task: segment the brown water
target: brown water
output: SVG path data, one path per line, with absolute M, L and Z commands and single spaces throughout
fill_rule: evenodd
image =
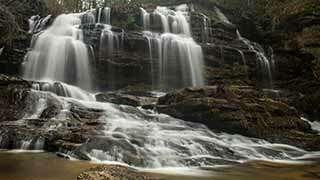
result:
M 153 172 L 151 175 L 165 179 L 174 180 L 255 180 L 320 180 L 320 160 L 314 160 L 314 163 L 302 164 L 285 164 L 265 162 L 252 162 L 232 167 L 208 169 L 207 171 L 201 171 L 196 175 L 183 176 L 183 171 L 178 175 L 171 174 L 176 170 L 163 170 L 161 174 Z M 56 155 L 48 153 L 22 153 L 0 152 L 0 180 L 70 180 L 75 179 L 82 172 L 97 165 L 91 163 L 79 161 L 70 161 L 56 157 Z M 168 174 L 162 174 L 164 173 L 170 173 Z

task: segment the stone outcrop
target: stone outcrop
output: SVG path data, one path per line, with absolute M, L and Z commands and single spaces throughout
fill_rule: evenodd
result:
M 144 95 L 138 94 L 140 95 L 136 95 L 135 93 L 126 92 L 116 91 L 117 92 L 113 92 L 101 93 L 96 95 L 96 100 L 100 102 L 108 102 L 121 105 L 127 105 L 136 107 L 143 106 L 151 106 L 157 102 L 157 98 L 152 95 L 153 94 L 144 93 Z
M 245 87 L 227 87 L 220 85 L 215 87 L 193 88 L 188 88 L 174 92 L 160 98 L 157 106 L 157 110 L 162 113 L 168 114 L 174 117 L 188 121 L 201 123 L 207 125 L 211 130 L 245 135 L 246 136 L 260 138 L 276 143 L 284 143 L 293 145 L 310 150 L 319 150 L 320 136 L 311 130 L 310 125 L 305 121 L 301 120 L 298 112 L 293 108 L 282 102 L 273 100 L 251 88 Z
M 104 166 L 99 166 L 86 171 L 80 174 L 77 178 L 77 180 L 127 180 L 137 180 L 135 179 L 144 180 L 159 180 L 159 178 L 153 177 L 145 173 L 140 172 L 132 168 L 118 165 L 106 165 Z

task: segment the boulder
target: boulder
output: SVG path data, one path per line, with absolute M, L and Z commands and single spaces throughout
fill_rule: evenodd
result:
M 156 97 L 148 96 L 143 96 L 130 94 L 130 92 L 123 92 L 119 91 L 117 92 L 113 92 L 101 93 L 97 95 L 96 96 L 96 100 L 100 102 L 108 102 L 121 105 L 127 105 L 136 107 L 141 106 L 145 106 L 149 105 L 154 104 L 156 103 L 157 99 Z
M 143 180 L 156 180 L 160 178 L 153 177 L 145 173 L 140 172 L 130 167 L 123 166 L 117 165 L 105 165 L 103 166 L 98 166 L 90 169 L 80 174 L 77 178 L 77 180 L 107 180 L 105 179 L 112 180 L 132 180 L 136 179 Z

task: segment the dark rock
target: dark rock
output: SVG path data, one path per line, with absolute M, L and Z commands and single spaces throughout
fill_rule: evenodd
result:
M 115 92 L 101 93 L 97 95 L 96 96 L 96 100 L 100 102 L 108 102 L 116 104 L 133 106 L 135 107 L 148 105 L 153 104 L 157 101 L 157 99 L 153 97 L 139 96 L 132 95 L 130 94 L 126 94 L 126 92 L 123 93 L 119 91 L 120 92 Z

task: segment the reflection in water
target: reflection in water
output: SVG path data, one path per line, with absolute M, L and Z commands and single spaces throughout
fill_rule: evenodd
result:
M 320 160 L 318 159 L 312 163 L 290 164 L 286 164 L 267 162 L 258 161 L 242 164 L 236 166 L 230 167 L 210 168 L 201 170 L 195 169 L 169 169 L 167 168 L 155 170 L 143 170 L 153 177 L 159 177 L 160 179 L 177 180 L 191 180 L 195 179 L 200 180 L 251 180 L 257 179 L 262 180 L 312 180 L 316 180 L 320 179 Z M 30 179 L 35 180 L 68 180 L 75 179 L 82 172 L 96 166 L 96 164 L 78 161 L 71 161 L 58 158 L 55 155 L 46 153 L 16 153 L 2 152 L 0 155 L 0 179 L 7 180 L 9 179 L 20 180 Z

